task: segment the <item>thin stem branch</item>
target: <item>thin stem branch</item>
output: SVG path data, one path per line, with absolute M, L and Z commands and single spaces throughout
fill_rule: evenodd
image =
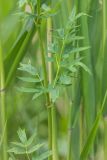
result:
M 57 64 L 59 64 L 57 70 L 56 75 L 54 80 L 53 87 L 54 88 L 57 82 L 60 71 L 60 66 L 62 55 L 65 45 L 65 41 L 63 39 L 63 42 L 60 53 L 59 57 L 59 61 L 58 59 Z
M 28 152 L 26 144 L 25 146 L 27 159 L 30 160 L 30 158 Z

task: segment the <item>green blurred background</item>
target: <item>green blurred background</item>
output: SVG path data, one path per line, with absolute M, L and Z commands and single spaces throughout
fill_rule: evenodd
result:
M 84 51 L 83 54 L 85 57 L 83 61 L 90 69 L 92 73 L 92 76 L 82 70 L 78 79 L 73 78 L 73 83 L 71 87 L 62 93 L 60 98 L 57 103 L 57 115 L 58 135 L 59 151 L 61 159 L 65 159 L 67 151 L 67 147 L 68 123 L 68 113 L 69 107 L 74 100 L 72 109 L 72 145 L 73 159 L 78 160 L 80 152 L 81 151 L 89 133 L 93 125 L 97 112 L 101 106 L 105 93 L 107 86 L 107 56 L 106 52 L 107 50 L 106 46 L 107 28 L 107 2 L 100 0 L 62 0 L 57 16 L 52 18 L 53 22 L 53 29 L 62 27 L 66 24 L 68 17 L 72 9 L 75 5 L 77 13 L 83 12 L 88 14 L 90 16 L 82 17 L 78 22 L 80 25 L 80 30 L 79 34 L 85 37 L 83 41 L 79 44 L 83 46 L 88 46 L 92 47 L 88 50 Z M 32 101 L 31 99 L 32 95 L 21 93 L 16 90 L 16 87 L 23 85 L 18 79 L 17 77 L 23 73 L 16 71 L 11 82 L 7 87 L 6 92 L 6 111 L 7 127 L 8 143 L 16 139 L 17 139 L 17 131 L 19 127 L 25 128 L 29 136 L 36 130 L 39 138 L 44 141 L 47 141 L 48 128 L 47 125 L 47 112 L 44 106 L 45 102 L 44 98 L 40 98 L 36 100 Z M 21 32 L 23 27 L 23 23 L 18 15 L 14 15 L 17 11 L 18 7 L 17 5 L 18 1 L 16 0 L 0 0 L 0 38 L 2 43 L 3 53 L 4 59 L 7 54 Z M 107 139 L 106 134 L 107 130 L 106 113 L 106 106 L 105 110 L 101 120 L 95 142 L 93 143 L 94 149 L 94 158 L 91 159 L 102 160 L 106 160 L 107 157 L 104 159 L 105 151 L 107 144 L 105 143 Z M 39 45 L 38 38 L 35 33 L 26 51 L 26 54 L 23 59 L 23 63 L 28 63 L 29 59 L 35 67 L 41 66 L 41 61 L 40 59 L 38 45 Z M 43 37 L 46 38 L 45 27 L 45 21 L 43 27 Z M 59 1 L 53 0 L 52 3 L 53 6 Z

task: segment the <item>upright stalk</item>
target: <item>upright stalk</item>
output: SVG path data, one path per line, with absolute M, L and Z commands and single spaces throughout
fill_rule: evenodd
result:
M 52 134 L 53 132 L 52 137 L 52 146 L 53 156 L 53 160 L 58 160 L 59 159 L 58 154 L 58 149 L 57 136 L 57 127 L 56 114 L 56 108 L 55 104 L 53 104 L 52 111 Z
M 2 53 L 1 42 L 0 44 L 0 100 L 1 98 L 0 105 L 0 113 L 1 111 L 0 117 L 1 129 L 2 135 L 3 133 L 2 139 L 3 137 L 2 142 L 1 146 L 3 147 L 0 148 L 1 152 L 0 157 L 1 155 L 0 160 L 7 160 L 7 142 L 6 131 L 5 127 L 6 123 L 5 112 L 5 106 L 6 108 L 5 103 L 5 78 L 4 73 L 3 60 Z M 4 131 L 5 129 L 5 133 Z
M 72 128 L 73 122 L 72 113 L 75 113 L 73 112 L 75 108 L 76 110 L 77 108 L 77 106 L 76 101 L 78 104 L 78 102 L 80 98 L 79 93 L 79 92 L 78 88 L 79 90 L 78 85 L 79 81 L 76 81 L 74 78 L 73 80 L 72 92 L 73 94 L 73 104 L 69 106 L 69 108 L 68 113 L 69 111 L 68 116 L 68 149 L 67 156 L 67 160 L 72 160 L 73 159 L 72 154 Z M 76 8 L 76 12 L 78 8 L 78 0 L 75 0 L 74 4 L 72 5 Z M 75 57 L 74 58 L 75 60 Z
M 107 117 L 105 117 L 104 120 L 104 160 L 107 160 Z
M 69 122 L 68 129 L 68 149 L 67 156 L 67 160 L 72 160 L 72 116 L 71 115 L 72 111 L 72 107 L 70 105 L 69 107 L 69 114 L 68 118 L 69 116 L 68 122 L 69 120 L 68 124 Z
M 80 79 L 75 79 L 74 83 L 73 81 L 73 87 L 72 85 L 73 89 L 72 87 L 73 92 L 71 93 L 73 93 L 72 98 L 73 96 L 73 100 L 72 105 L 69 106 L 68 115 L 68 140 L 67 155 L 67 160 L 71 160 L 73 159 L 72 144 L 73 143 L 72 140 L 73 139 L 72 134 L 73 129 L 75 126 L 75 122 L 76 124 L 77 117 L 80 111 L 79 107 L 80 105 L 81 99 L 80 84 Z
M 57 135 L 57 128 L 56 113 L 56 107 L 54 103 L 51 107 L 52 121 L 52 148 L 53 156 L 53 160 L 58 160 L 58 150 Z M 52 42 L 52 31 L 51 33 L 52 26 L 52 22 L 51 18 L 48 18 L 47 23 L 47 44 L 48 44 Z M 50 62 L 48 62 L 48 67 L 49 79 L 49 83 L 52 84 L 52 78 L 53 80 L 52 75 L 52 63 Z M 52 57 L 51 53 L 48 52 L 48 57 Z M 51 95 L 50 96 L 51 98 Z
M 103 62 L 104 64 L 105 53 L 106 55 L 105 50 L 106 41 L 107 33 L 106 35 L 107 25 L 107 19 L 106 21 L 107 17 L 107 1 L 105 0 L 103 0 L 103 39 L 102 44 L 103 42 L 102 47 L 103 45 L 103 51 L 102 49 L 103 53 L 102 51 L 103 57 Z M 107 117 L 105 117 L 104 120 L 104 160 L 106 160 L 107 158 L 107 152 L 106 154 L 107 150 Z M 103 83 L 103 78 L 102 76 L 102 81 L 101 82 Z M 104 67 L 105 67 L 103 64 L 103 69 L 104 71 Z M 103 86 L 103 84 L 101 85 Z
M 106 37 L 107 21 L 106 18 L 107 20 L 106 14 L 107 16 L 107 10 L 106 12 L 107 7 L 107 3 L 106 0 L 103 0 L 103 42 L 102 40 L 103 44 L 103 54 L 102 52 L 104 58 L 105 49 Z
M 48 80 L 47 69 L 45 57 L 45 53 L 44 46 L 42 38 L 40 26 L 41 20 L 39 19 L 41 10 L 40 11 L 41 7 L 40 9 L 41 5 L 41 0 L 37 0 L 37 4 L 38 18 L 38 33 L 40 46 L 41 54 L 42 62 L 42 66 L 44 77 L 44 85 L 47 89 L 48 85 Z M 51 103 L 49 93 L 46 93 L 46 102 L 48 113 L 48 139 L 49 149 L 52 150 L 52 121 L 51 110 L 51 106 L 50 108 Z M 52 156 L 48 156 L 50 157 L 47 159 L 52 160 Z

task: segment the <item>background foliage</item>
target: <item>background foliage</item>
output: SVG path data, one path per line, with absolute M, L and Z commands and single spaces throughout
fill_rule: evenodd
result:
M 107 49 L 106 47 L 107 23 L 107 4 L 106 0 L 61 0 L 63 1 L 51 0 L 51 6 L 58 8 L 56 14 L 51 17 L 52 23 L 49 34 L 53 34 L 55 29 L 62 28 L 67 24 L 69 15 L 75 6 L 76 14 L 81 13 L 88 14 L 82 16 L 76 20 L 77 31 L 77 35 L 84 38 L 78 42 L 77 46 L 89 47 L 89 49 L 84 48 L 80 54 L 83 58 L 82 61 L 88 68 L 82 67 L 86 69 L 80 68 L 77 73 L 72 76 L 71 84 L 67 88 L 62 87 L 60 97 L 56 102 L 57 129 L 58 133 L 57 137 L 59 156 L 61 160 L 66 159 L 68 148 L 70 149 L 72 160 L 85 159 L 107 159 L 106 151 L 107 147 L 107 122 L 106 115 L 107 111 L 106 106 L 106 94 L 105 94 L 107 86 L 107 63 L 106 61 L 107 57 L 106 53 Z M 27 84 L 22 82 L 19 77 L 26 76 L 26 73 L 20 71 L 19 66 L 20 63 L 25 64 L 31 64 L 41 70 L 41 60 L 38 36 L 32 20 L 28 23 L 18 14 L 18 1 L 14 0 L 9 0 L 8 5 L 6 0 L 0 0 L 0 49 L 0 56 L 0 70 L 1 94 L 0 109 L 2 114 L 2 106 L 5 106 L 5 121 L 3 122 L 3 115 L 0 116 L 1 121 L 1 125 L 0 129 L 1 133 L 1 147 L 4 140 L 5 125 L 6 127 L 8 148 L 10 148 L 10 142 L 16 140 L 17 140 L 17 131 L 19 127 L 24 128 L 30 137 L 36 131 L 38 141 L 47 143 L 48 131 L 48 115 L 45 106 L 45 99 L 42 95 L 37 100 L 32 100 L 32 94 L 19 92 L 16 88 L 19 88 L 20 86 L 27 87 Z M 46 20 L 44 19 L 41 25 L 42 35 L 42 39 L 46 49 L 47 44 L 46 40 L 47 34 L 46 35 L 47 29 Z M 57 69 L 55 65 L 52 74 L 53 76 L 56 72 Z M 50 1 L 46 1 L 45 4 L 50 4 Z M 5 96 L 5 105 L 2 102 Z M 68 79 L 62 81 L 68 83 Z M 34 84 L 30 84 L 31 87 L 34 87 Z M 72 142 L 68 145 L 67 141 Z M 3 84 L 3 79 L 5 79 L 5 83 Z M 75 57 L 73 54 L 72 61 Z M 54 35 L 52 40 L 55 40 Z M 88 73 L 90 69 L 91 74 Z M 88 69 L 88 72 L 84 71 Z M 2 91 L 3 87 L 5 91 Z M 56 97 L 52 98 L 56 100 Z M 51 45 L 51 50 L 53 49 Z

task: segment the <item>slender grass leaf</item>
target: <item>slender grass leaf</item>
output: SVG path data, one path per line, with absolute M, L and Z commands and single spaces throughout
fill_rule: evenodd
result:
M 15 45 L 14 45 L 9 53 L 4 60 L 5 75 L 6 79 L 6 86 L 10 83 L 13 78 L 13 76 L 15 73 L 19 64 L 24 56 L 29 45 L 28 45 L 32 38 L 34 31 L 34 25 L 32 22 L 29 27 L 27 25 L 27 29 L 24 29 L 26 30 L 22 33 L 21 34 L 20 38 L 18 38 L 18 39 L 15 43 Z
M 106 91 L 103 102 L 98 114 L 97 115 L 96 119 L 90 133 L 86 142 L 80 156 L 80 160 L 86 160 L 89 152 L 94 141 L 95 137 L 96 136 L 99 124 L 100 121 L 104 110 L 105 104 L 107 97 L 107 91 Z
M 10 67 L 7 66 L 11 66 L 17 53 L 20 49 L 21 45 L 22 45 L 24 40 L 25 40 L 26 37 L 28 32 L 26 31 L 22 33 L 21 34 L 16 41 L 15 44 L 14 43 L 11 49 L 7 55 L 4 60 L 5 70 L 6 76 L 8 74 Z

